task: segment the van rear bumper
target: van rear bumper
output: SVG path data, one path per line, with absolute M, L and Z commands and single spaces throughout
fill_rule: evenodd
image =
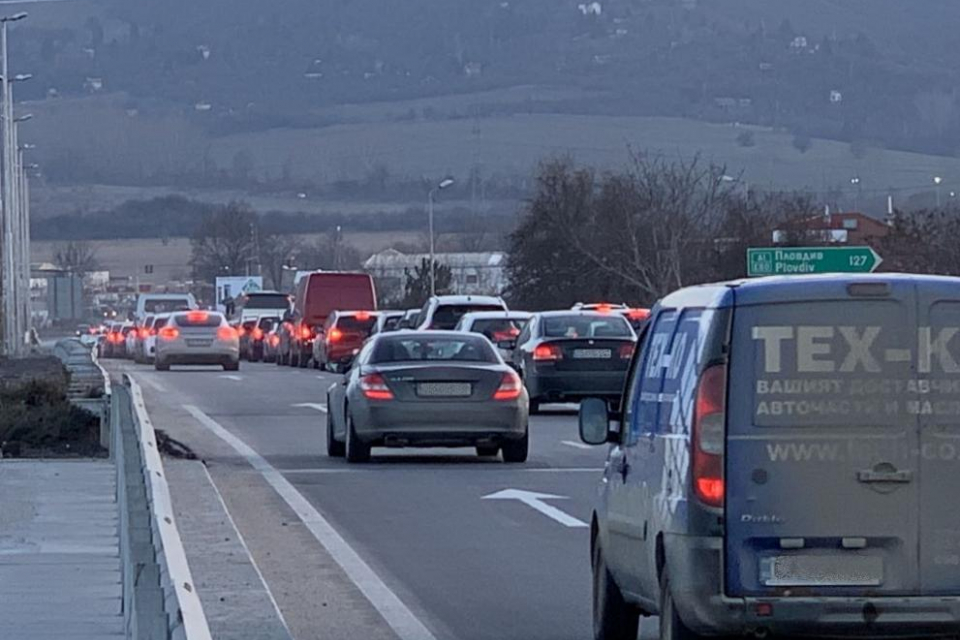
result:
M 960 596 L 848 598 L 838 597 L 821 597 L 730 598 L 722 594 L 722 538 L 664 534 L 664 549 L 675 605 L 682 621 L 695 632 L 708 636 L 752 634 L 759 631 L 780 635 L 813 635 L 829 637 L 852 637 L 891 638 L 956 635 L 960 632 Z M 758 615 L 756 606 L 762 603 L 773 607 L 770 615 Z

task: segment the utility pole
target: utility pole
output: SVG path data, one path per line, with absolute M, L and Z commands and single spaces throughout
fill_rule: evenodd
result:
M 450 177 L 443 179 L 443 180 L 428 192 L 428 222 L 429 244 L 429 258 L 430 262 L 429 269 L 430 293 L 431 297 L 436 295 L 436 271 L 435 248 L 434 215 L 434 195 L 436 191 L 445 189 L 453 185 L 455 181 Z

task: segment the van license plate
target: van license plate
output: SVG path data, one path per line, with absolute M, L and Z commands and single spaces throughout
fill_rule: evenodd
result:
M 424 382 L 417 384 L 417 395 L 421 397 L 469 397 L 472 393 L 472 385 L 467 382 Z
M 609 359 L 613 352 L 609 349 L 575 349 L 573 353 L 574 359 Z
M 808 555 L 791 555 L 763 558 L 760 565 L 761 582 L 767 586 L 880 586 L 883 582 L 883 558 L 878 556 Z

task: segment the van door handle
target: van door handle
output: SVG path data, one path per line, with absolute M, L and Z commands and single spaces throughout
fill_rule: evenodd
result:
M 913 472 L 909 470 L 891 471 L 867 469 L 857 471 L 857 478 L 859 482 L 866 483 L 907 483 L 912 482 Z

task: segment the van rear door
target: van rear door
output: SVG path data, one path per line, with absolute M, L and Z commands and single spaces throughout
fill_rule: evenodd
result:
M 861 287 L 842 279 L 745 286 L 736 296 L 730 362 L 727 429 L 725 547 L 725 591 L 730 596 L 852 596 L 916 594 L 921 584 L 919 573 L 920 470 L 916 454 L 920 448 L 919 421 L 911 403 L 917 399 L 917 378 L 914 368 L 918 330 L 917 299 L 913 282 L 903 278 Z
M 960 591 L 960 511 L 957 507 L 957 490 L 960 486 L 960 293 L 955 280 L 929 279 L 919 290 L 920 331 L 917 338 L 919 387 L 911 408 L 919 417 L 920 424 L 919 475 L 922 480 L 920 484 L 920 571 L 921 591 L 923 595 L 957 595 Z

